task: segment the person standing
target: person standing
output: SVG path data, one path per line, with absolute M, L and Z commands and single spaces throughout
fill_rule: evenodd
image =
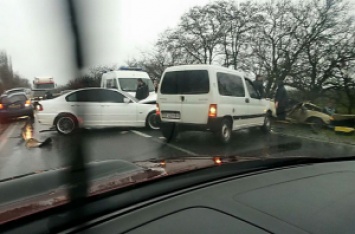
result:
M 149 89 L 146 83 L 140 78 L 137 80 L 137 84 L 138 83 L 135 97 L 139 100 L 141 100 L 147 98 L 149 95 Z
M 158 79 L 155 79 L 154 82 L 154 86 L 156 94 L 157 93 L 159 85 Z
M 283 81 L 279 81 L 278 84 L 278 86 L 275 97 L 275 105 L 277 118 L 280 120 L 286 120 L 286 110 L 288 103 L 288 95 L 286 89 L 285 89 Z
M 253 83 L 255 88 L 259 93 L 262 99 L 263 97 L 264 99 L 264 84 L 263 77 L 261 75 L 257 75 L 255 81 Z

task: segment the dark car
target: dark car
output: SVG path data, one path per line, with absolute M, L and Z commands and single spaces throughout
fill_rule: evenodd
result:
M 4 94 L 0 96 L 0 121 L 5 121 L 11 118 L 16 118 L 26 116 L 33 118 L 34 113 L 30 98 L 23 92 L 12 92 L 8 94 Z

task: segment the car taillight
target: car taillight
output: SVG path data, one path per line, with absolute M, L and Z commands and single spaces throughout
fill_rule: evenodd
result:
M 39 111 L 43 111 L 43 106 L 41 104 L 37 104 L 36 109 Z
M 209 117 L 217 117 L 217 104 L 210 104 L 208 114 Z
M 4 105 L 0 103 L 0 109 L 4 109 Z
M 31 105 L 31 100 L 26 100 L 25 105 L 27 107 Z
M 156 104 L 156 115 L 160 115 L 160 109 L 159 104 Z

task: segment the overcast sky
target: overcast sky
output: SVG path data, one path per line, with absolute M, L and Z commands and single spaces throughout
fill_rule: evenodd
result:
M 129 59 L 140 56 L 140 52 L 149 50 L 156 41 L 159 34 L 169 27 L 176 26 L 181 16 L 192 7 L 196 5 L 205 5 L 212 0 L 75 0 L 80 21 L 80 28 L 84 57 L 85 66 L 89 67 L 97 65 L 110 65 L 115 64 L 122 65 Z M 14 70 L 24 77 L 32 80 L 34 76 L 53 76 L 59 84 L 64 84 L 77 75 L 76 65 L 73 58 L 74 50 L 70 24 L 68 16 L 66 0 L 0 0 L 0 50 L 5 50 L 11 58 Z
M 206 4 L 211 0 L 76 0 L 75 4 L 79 8 L 78 17 L 80 21 L 80 30 L 84 51 L 85 67 L 100 65 L 123 64 L 128 59 L 139 56 L 140 52 L 149 50 L 155 42 L 159 34 L 169 27 L 174 27 L 178 22 L 181 15 L 193 6 Z M 11 58 L 14 70 L 23 76 L 31 80 L 36 76 L 53 76 L 59 84 L 63 84 L 76 75 L 76 67 L 73 56 L 73 41 L 67 11 L 66 0 L 0 0 L 0 50 L 5 50 Z

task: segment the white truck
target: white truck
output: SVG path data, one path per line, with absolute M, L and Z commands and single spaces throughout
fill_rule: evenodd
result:
M 149 97 L 156 97 L 154 86 L 152 81 L 149 76 L 147 72 L 145 72 L 141 69 L 137 68 L 125 67 L 121 67 L 115 71 L 110 71 L 103 74 L 101 82 L 101 88 L 110 88 L 129 93 L 130 95 L 135 96 L 137 88 L 137 80 L 140 78 L 145 82 L 148 87 L 149 91 Z
M 45 99 L 49 92 L 50 94 L 51 92 L 51 97 L 52 95 L 53 97 L 56 86 L 53 77 L 49 76 L 46 77 L 35 77 L 33 81 L 32 90 L 32 99 L 36 100 Z

